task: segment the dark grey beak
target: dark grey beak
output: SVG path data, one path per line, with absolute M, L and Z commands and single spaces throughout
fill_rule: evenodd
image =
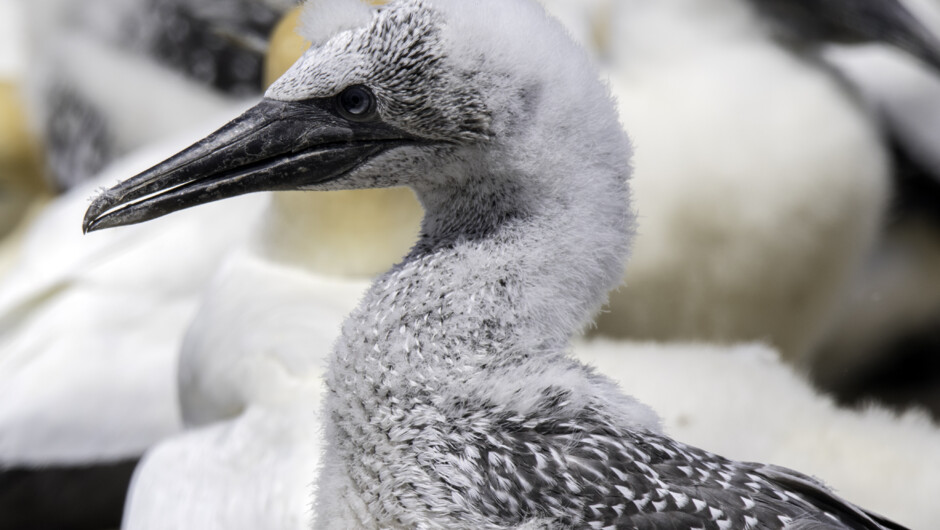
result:
M 82 229 L 86 232 L 143 222 L 186 208 L 252 192 L 302 189 L 339 178 L 369 160 L 390 149 L 418 141 L 402 132 L 377 120 L 358 122 L 345 119 L 337 113 L 332 99 L 286 102 L 265 99 L 259 104 L 206 138 L 160 164 L 105 191 L 94 200 L 85 215 Z
M 856 44 L 882 42 L 896 47 L 918 58 L 940 73 L 940 41 L 907 9 L 897 0 L 751 0 L 776 28 L 783 37 L 797 43 L 827 43 Z

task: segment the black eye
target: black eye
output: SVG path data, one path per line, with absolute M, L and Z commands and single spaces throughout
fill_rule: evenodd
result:
M 336 96 L 337 104 L 340 113 L 346 118 L 355 121 L 361 121 L 369 119 L 374 115 L 376 108 L 376 103 L 375 98 L 371 91 L 366 87 L 361 85 L 355 85 L 344 89 L 341 93 Z

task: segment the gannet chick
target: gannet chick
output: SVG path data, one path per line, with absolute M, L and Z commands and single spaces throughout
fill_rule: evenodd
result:
M 333 190 L 409 185 L 426 208 L 421 238 L 403 262 L 378 279 L 346 322 L 328 371 L 326 462 L 318 478 L 317 528 L 509 528 L 640 527 L 885 528 L 876 519 L 842 500 L 811 478 L 774 466 L 733 462 L 663 436 L 654 412 L 620 392 L 611 381 L 565 355 L 572 335 L 584 326 L 620 278 L 635 220 L 628 205 L 629 146 L 607 91 L 587 57 L 535 2 L 524 0 L 440 1 L 400 0 L 379 11 L 367 25 L 341 33 L 308 53 L 269 90 L 259 105 L 196 145 L 150 170 L 102 193 L 89 208 L 83 226 L 88 231 L 145 221 L 190 206 L 263 189 Z
M 160 442 L 146 454 L 134 474 L 122 528 L 132 530 L 197 527 L 204 529 L 309 528 L 310 480 L 319 462 L 320 401 L 322 360 L 328 356 L 344 315 L 353 309 L 369 282 L 350 278 L 384 271 L 408 250 L 394 251 L 403 235 L 413 238 L 410 201 L 393 189 L 325 193 L 296 192 L 275 194 L 262 224 L 255 228 L 254 244 L 231 255 L 210 283 L 180 355 L 180 408 L 188 430 Z M 916 527 L 927 525 L 937 516 L 929 501 L 935 483 L 930 472 L 895 473 L 894 482 L 886 482 L 884 471 L 936 460 L 940 453 L 932 449 L 940 435 L 921 418 L 897 418 L 880 410 L 853 411 L 837 409 L 827 397 L 815 393 L 769 350 L 755 346 L 718 347 L 705 345 L 592 342 L 575 346 L 574 353 L 654 407 L 674 436 L 735 458 L 772 461 L 821 476 L 845 496 Z M 294 33 L 297 11 L 283 21 L 272 37 L 266 69 L 272 81 L 284 73 L 309 45 L 353 15 L 358 1 L 320 0 L 305 3 L 303 32 L 307 41 Z M 328 14 L 334 6 L 343 16 L 330 22 Z M 920 494 L 897 488 L 905 482 Z M 245 231 L 244 225 L 234 224 L 232 231 Z M 866 466 L 857 465 L 859 457 L 868 458 Z M 883 437 L 872 441 L 873 429 Z M 800 431 L 799 439 L 785 435 Z

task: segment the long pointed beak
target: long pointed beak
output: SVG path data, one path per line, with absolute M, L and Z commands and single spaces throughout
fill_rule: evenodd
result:
M 854 44 L 882 42 L 896 47 L 918 58 L 940 73 L 940 42 L 899 0 L 751 0 L 765 15 L 793 38 L 801 40 Z
M 86 210 L 83 226 L 85 232 L 142 222 L 193 206 L 253 192 L 303 189 L 341 177 L 370 159 L 394 147 L 417 142 L 417 139 L 379 121 L 362 123 L 345 120 L 333 111 L 331 100 L 312 100 L 304 102 L 285 102 L 266 99 L 206 138 L 160 164 L 101 193 Z

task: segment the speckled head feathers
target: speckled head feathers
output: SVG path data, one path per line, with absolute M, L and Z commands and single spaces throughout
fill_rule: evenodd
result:
M 269 98 L 288 102 L 333 96 L 347 86 L 365 84 L 376 94 L 382 119 L 426 138 L 463 142 L 488 138 L 518 123 L 518 114 L 525 113 L 532 100 L 550 89 L 560 97 L 566 97 L 576 109 L 582 100 L 605 99 L 600 82 L 589 89 L 581 79 L 597 80 L 596 74 L 583 75 L 591 65 L 586 54 L 571 41 L 559 23 L 548 17 L 537 3 L 517 0 L 462 2 L 451 0 L 400 0 L 375 9 L 358 0 L 314 0 L 306 5 L 300 32 L 315 45 L 265 94 Z M 582 66 L 572 71 L 571 64 Z
M 367 18 L 369 10 L 362 4 L 346 12 L 349 18 L 335 18 L 338 31 L 319 46 L 314 45 L 291 69 L 268 90 L 266 97 L 283 101 L 300 101 L 320 97 L 330 97 L 353 85 L 366 85 L 376 96 L 379 111 L 384 120 L 426 138 L 442 140 L 473 139 L 487 136 L 489 117 L 477 93 L 458 81 L 455 71 L 444 66 L 445 51 L 441 35 L 443 20 L 438 12 L 418 0 L 377 9 Z M 313 3 L 304 14 L 306 36 L 316 41 L 323 38 L 314 34 L 311 21 L 315 18 L 320 3 Z M 344 29 L 350 24 L 363 22 L 359 27 Z M 337 2 L 327 2 L 322 7 L 332 7 Z M 351 7 L 358 2 L 344 2 Z

